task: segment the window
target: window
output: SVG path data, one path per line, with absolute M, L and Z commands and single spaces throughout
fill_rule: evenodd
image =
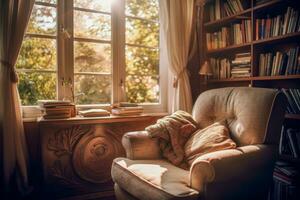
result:
M 160 58 L 158 0 L 79 0 L 37 0 L 34 6 L 31 17 L 16 66 L 20 77 L 19 89 L 22 105 L 35 105 L 38 99 L 67 99 L 74 100 L 77 105 L 103 105 L 121 101 L 135 102 L 150 106 L 162 104 L 162 93 L 163 83 L 160 77 L 162 70 L 159 66 Z
M 141 1 L 137 4 L 135 0 L 126 0 L 125 12 L 126 14 L 126 45 L 125 49 L 126 59 L 126 92 L 128 100 L 134 102 L 143 102 L 159 103 L 159 36 L 158 11 L 158 1 L 154 0 L 150 1 L 145 0 Z
M 29 24 L 28 23 L 27 33 L 24 39 L 20 54 L 18 58 L 16 67 L 19 75 L 20 81 L 18 86 L 22 105 L 32 105 L 36 104 L 37 99 L 55 99 L 57 91 L 56 85 L 57 79 L 57 11 L 56 0 L 50 0 L 51 4 L 45 3 L 46 1 L 38 3 L 34 6 Z

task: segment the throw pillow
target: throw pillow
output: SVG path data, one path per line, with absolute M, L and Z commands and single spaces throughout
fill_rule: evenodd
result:
M 227 127 L 225 122 L 217 122 L 203 129 L 199 129 L 199 130 L 194 132 L 186 143 L 184 148 L 185 152 L 185 158 L 189 165 L 191 165 L 194 160 L 198 157 L 204 154 L 212 152 L 221 150 L 228 149 L 236 148 L 236 144 L 230 137 L 229 130 Z

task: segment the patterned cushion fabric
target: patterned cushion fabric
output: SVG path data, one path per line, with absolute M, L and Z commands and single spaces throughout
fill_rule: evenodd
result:
M 217 122 L 203 129 L 201 129 L 195 132 L 189 139 L 186 143 L 184 148 L 185 150 L 185 157 L 188 163 L 191 165 L 194 160 L 198 157 L 204 154 L 212 152 L 221 150 L 228 149 L 236 148 L 236 144 L 230 137 L 229 131 L 227 127 L 225 126 L 225 122 Z
M 189 181 L 189 171 L 184 170 L 173 165 L 167 161 L 163 160 L 132 160 L 125 158 L 118 158 L 113 161 L 112 170 L 112 177 L 115 183 L 120 187 L 125 190 L 133 196 L 138 199 L 148 200 L 181 199 L 188 199 L 190 200 L 197 199 L 198 191 L 188 187 Z

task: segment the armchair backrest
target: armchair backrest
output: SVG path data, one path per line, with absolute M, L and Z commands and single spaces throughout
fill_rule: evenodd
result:
M 195 102 L 192 114 L 195 119 L 201 128 L 203 128 L 215 122 L 226 119 L 231 135 L 235 142 L 240 146 L 255 144 L 278 144 L 285 111 L 287 103 L 286 97 L 282 92 L 272 89 L 245 87 L 227 87 L 229 88 L 224 88 L 209 90 L 202 93 Z

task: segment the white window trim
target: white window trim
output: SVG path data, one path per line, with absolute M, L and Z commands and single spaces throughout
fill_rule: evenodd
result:
M 62 87 L 63 78 L 70 80 L 73 86 L 74 84 L 74 51 L 68 51 L 62 46 L 68 46 L 68 48 L 73 48 L 74 40 L 73 35 L 73 25 L 72 23 L 74 10 L 72 1 L 65 1 L 57 1 L 57 5 L 54 6 L 57 8 L 57 38 L 56 36 L 57 44 L 57 88 L 56 86 L 57 99 L 62 99 L 71 95 L 69 91 L 63 91 L 66 89 Z M 116 4 L 112 6 L 111 15 L 111 20 L 112 28 L 111 26 L 112 62 L 112 103 L 122 102 L 125 98 L 124 88 L 125 72 L 125 14 L 122 10 L 124 10 L 125 4 L 125 0 L 121 0 Z M 168 106 L 170 98 L 168 94 L 169 88 L 168 86 L 169 78 L 166 49 L 163 45 L 165 43 L 163 40 L 162 24 L 160 22 L 159 63 L 159 73 L 160 95 L 159 103 L 144 103 L 138 104 L 144 107 L 144 113 L 164 113 L 169 110 Z M 42 112 L 37 105 L 32 106 L 22 106 L 23 118 L 36 118 L 42 116 Z M 111 105 L 109 104 L 92 104 L 88 105 L 76 105 L 77 110 L 93 108 L 100 108 L 109 110 Z M 67 31 L 72 37 L 68 39 L 64 38 L 63 31 Z M 53 4 L 43 3 L 38 2 L 38 5 L 48 6 Z M 68 18 L 65 14 L 64 10 L 68 10 L 68 14 L 73 16 Z

